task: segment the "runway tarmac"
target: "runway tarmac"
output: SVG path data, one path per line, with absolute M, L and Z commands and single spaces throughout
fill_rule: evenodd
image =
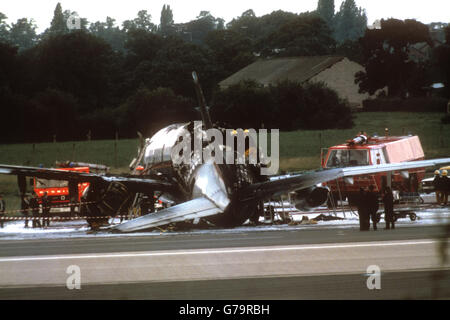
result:
M 439 251 L 443 230 L 442 226 L 401 226 L 394 230 L 384 230 L 361 232 L 356 228 L 269 231 L 217 234 L 191 234 L 63 239 L 6 240 L 0 241 L 0 299 L 381 299 L 415 299 L 450 298 L 449 263 L 443 265 Z M 80 267 L 81 290 L 65 288 L 68 277 L 67 268 L 73 265 Z M 381 289 L 369 290 L 367 286 L 368 267 L 374 265 L 380 268 Z M 450 256 L 448 246 L 444 251 Z
M 450 274 L 448 270 L 440 271 L 425 270 L 421 271 L 387 272 L 382 274 L 381 290 L 368 290 L 366 286 L 367 276 L 362 274 L 274 277 L 233 279 L 192 281 L 152 282 L 116 284 L 90 285 L 82 286 L 82 290 L 67 290 L 65 286 L 4 289 L 0 289 L 0 299 L 25 299 L 82 300 L 113 299 L 154 300 L 158 299 L 167 300 L 225 300 L 229 303 L 235 303 L 239 300 L 317 300 L 321 299 L 334 300 L 361 300 L 400 299 L 404 300 L 417 299 L 449 299 L 450 295 L 449 281 Z

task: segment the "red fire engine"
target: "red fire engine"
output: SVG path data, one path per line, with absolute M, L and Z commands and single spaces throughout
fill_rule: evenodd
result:
M 328 151 L 325 157 L 321 156 L 322 164 L 322 168 L 329 168 L 371 165 L 419 160 L 424 160 L 424 153 L 418 136 L 379 136 L 368 137 L 367 134 L 361 132 L 356 138 L 346 141 L 346 143 L 328 148 Z M 391 186 L 392 190 L 399 192 L 417 192 L 420 181 L 424 178 L 425 172 L 424 168 L 420 168 L 402 171 L 354 176 L 353 179 L 339 179 L 335 181 L 331 181 L 326 184 L 330 189 L 333 199 L 343 199 L 347 198 L 350 203 L 355 203 L 356 197 L 361 187 L 367 190 L 370 185 L 375 185 L 375 192 L 379 192 L 387 186 Z
M 53 210 L 59 207 L 58 211 L 70 211 L 69 207 L 67 206 L 70 202 L 68 181 L 58 180 L 51 180 L 38 178 L 34 178 L 33 185 L 34 191 L 38 197 L 39 203 L 42 203 L 42 198 L 46 191 L 48 199 Z M 71 171 L 89 173 L 89 167 L 67 167 L 65 168 L 57 168 L 57 170 L 67 171 Z M 82 195 L 85 190 L 89 185 L 89 183 L 78 183 L 78 196 L 77 201 L 79 201 Z M 66 208 L 66 210 L 61 210 L 62 208 Z

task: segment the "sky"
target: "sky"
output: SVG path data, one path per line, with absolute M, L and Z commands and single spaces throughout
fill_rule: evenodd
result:
M 49 27 L 56 4 L 60 2 L 64 10 L 76 11 L 82 17 L 87 18 L 89 22 L 105 21 L 107 16 L 114 18 L 119 23 L 125 20 L 136 18 L 138 10 L 147 10 L 152 16 L 152 23 L 159 24 L 160 15 L 163 4 L 169 4 L 173 12 L 175 23 L 187 22 L 196 18 L 201 11 L 210 11 L 213 16 L 223 18 L 227 23 L 248 9 L 253 9 L 256 15 L 260 16 L 278 10 L 282 10 L 297 13 L 316 10 L 318 0 L 278 0 L 274 1 L 260 0 L 167 0 L 128 0 L 124 1 L 106 0 L 0 0 L 0 11 L 8 17 L 8 23 L 14 22 L 23 17 L 34 19 L 40 33 Z M 394 17 L 400 19 L 413 18 L 424 23 L 437 22 L 450 22 L 450 0 L 355 0 L 357 5 L 366 9 L 369 25 L 378 19 Z M 335 0 L 335 9 L 338 10 L 342 0 Z

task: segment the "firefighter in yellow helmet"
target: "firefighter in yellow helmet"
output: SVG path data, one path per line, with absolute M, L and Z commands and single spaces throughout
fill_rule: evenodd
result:
M 447 205 L 449 192 L 450 192 L 450 177 L 449 179 L 447 170 L 442 170 L 441 176 L 442 190 L 442 203 L 443 205 Z
M 436 201 L 438 205 L 441 204 L 442 200 L 442 194 L 443 196 L 442 189 L 442 177 L 440 176 L 440 172 L 441 171 L 437 170 L 434 172 L 435 178 L 434 176 L 433 184 L 436 196 Z

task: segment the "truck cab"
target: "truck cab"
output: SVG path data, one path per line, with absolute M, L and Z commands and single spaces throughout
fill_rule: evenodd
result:
M 42 203 L 42 198 L 46 192 L 49 201 L 53 211 L 63 212 L 64 211 L 70 211 L 70 208 L 67 206 L 70 204 L 69 189 L 69 185 L 68 181 L 60 180 L 53 180 L 37 178 L 33 178 L 33 189 L 37 196 L 40 204 Z M 73 171 L 78 172 L 89 173 L 89 167 L 69 167 L 65 168 L 57 168 L 57 170 L 68 171 Z M 89 183 L 78 183 L 78 195 L 76 200 L 79 202 L 81 197 L 83 193 L 89 185 Z
M 346 141 L 346 143 L 330 147 L 324 158 L 322 156 L 322 167 L 325 169 L 332 168 L 356 166 L 375 165 L 408 161 L 424 160 L 424 153 L 418 136 L 399 136 L 369 137 L 361 134 L 355 138 Z M 381 192 L 386 186 L 390 186 L 394 191 L 401 192 L 417 192 L 420 181 L 424 178 L 425 170 L 422 168 L 398 172 L 361 175 L 353 177 L 352 182 L 347 179 L 340 179 L 326 183 L 334 199 L 348 199 L 350 203 L 354 203 L 360 188 L 367 189 L 370 185 L 374 185 L 376 192 Z

